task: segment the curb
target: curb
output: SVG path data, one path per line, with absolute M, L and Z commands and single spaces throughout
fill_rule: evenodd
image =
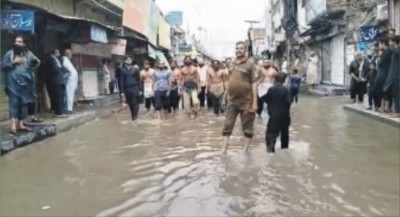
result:
M 15 136 L 11 135 L 7 136 L 4 140 L 3 137 L 0 146 L 0 156 L 1 156 L 19 148 L 36 143 L 55 136 L 64 132 L 66 132 L 74 128 L 91 122 L 98 118 L 104 118 L 109 116 L 113 113 L 112 109 L 107 109 L 103 110 L 99 110 L 87 111 L 78 114 L 68 119 L 62 120 L 58 122 L 52 124 L 30 125 L 34 131 Z
M 390 125 L 394 127 L 400 128 L 400 122 L 397 118 L 397 121 L 396 118 L 392 118 L 386 117 L 380 114 L 370 111 L 365 110 L 360 108 L 357 108 L 351 105 L 344 105 L 343 108 L 348 111 L 350 111 L 362 116 L 367 117 L 380 122 Z

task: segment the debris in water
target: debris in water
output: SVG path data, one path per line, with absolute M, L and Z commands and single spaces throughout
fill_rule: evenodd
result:
M 44 206 L 43 205 L 42 210 L 48 210 L 52 207 L 48 206 Z

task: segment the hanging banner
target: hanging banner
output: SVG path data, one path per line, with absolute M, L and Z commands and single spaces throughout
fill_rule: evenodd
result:
M 118 39 L 114 39 L 110 40 L 110 50 L 111 54 L 117 55 L 124 56 L 126 51 L 127 40 L 126 39 L 122 39 L 116 38 Z
M 1 26 L 2 29 L 10 30 L 29 31 L 34 32 L 35 20 L 34 12 L 33 11 L 21 10 L 1 10 L 1 17 L 2 21 Z
M 169 12 L 165 18 L 166 21 L 169 25 L 174 26 L 178 26 L 182 25 L 183 21 L 183 13 L 180 11 L 171 11 L 173 12 Z
M 125 0 L 124 4 L 123 19 L 123 26 L 136 31 L 146 36 L 146 32 L 148 30 L 144 27 L 148 24 L 145 21 L 146 16 L 148 15 L 146 7 L 147 3 L 148 2 L 152 0 Z
M 147 14 L 145 17 L 146 28 L 146 34 L 145 34 L 147 37 L 149 42 L 155 46 L 156 44 L 157 46 L 157 41 L 158 21 L 160 13 L 160 12 L 157 6 L 154 1 L 149 1 L 151 0 L 147 1 L 146 0 L 145 11 Z
M 160 16 L 159 18 L 158 27 L 158 32 L 159 38 L 158 45 L 164 48 L 171 50 L 171 28 L 168 24 L 164 19 L 164 18 Z

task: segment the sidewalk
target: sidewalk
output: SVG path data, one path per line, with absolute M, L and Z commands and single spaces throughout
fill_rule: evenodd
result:
M 365 110 L 368 106 L 367 101 L 368 103 L 368 98 L 366 97 L 367 98 L 363 101 L 367 102 L 363 104 L 347 104 L 343 106 L 344 109 L 358 114 L 367 117 L 390 125 L 395 127 L 399 127 L 400 129 L 400 118 L 396 118 L 391 116 L 388 114 L 384 114 L 380 113 L 370 110 Z
M 1 140 L 0 147 L 0 155 L 6 154 L 6 153 L 21 147 L 38 142 L 61 133 L 99 118 L 105 117 L 112 114 L 113 110 L 118 106 L 119 100 L 118 95 L 109 95 L 105 96 L 101 96 L 88 100 L 82 104 L 78 105 L 75 113 L 67 118 L 61 119 L 54 118 L 53 115 L 47 114 L 42 114 L 41 117 L 45 120 L 39 124 L 26 124 L 33 130 L 29 132 L 19 132 L 13 135 L 9 134 L 9 121 L 0 123 L 0 136 Z

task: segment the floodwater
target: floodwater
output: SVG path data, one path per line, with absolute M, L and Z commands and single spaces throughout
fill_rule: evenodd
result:
M 146 115 L 136 126 L 129 122 L 128 113 L 124 112 L 85 125 L 53 138 L 10 153 L 0 159 L 0 216 L 301 216 L 399 216 L 399 178 L 400 174 L 399 151 L 399 129 L 369 119 L 343 110 L 344 98 L 320 98 L 302 97 L 299 104 L 293 108 L 290 149 L 282 151 L 278 147 L 276 155 L 266 154 L 264 142 L 265 120 L 256 120 L 257 133 L 253 146 L 248 154 L 242 152 L 242 137 L 239 131 L 235 132 L 227 156 L 221 157 L 219 152 L 222 141 L 221 134 L 223 119 L 214 117 L 210 114 L 202 114 L 198 121 L 189 120 L 183 115 L 160 123 Z

